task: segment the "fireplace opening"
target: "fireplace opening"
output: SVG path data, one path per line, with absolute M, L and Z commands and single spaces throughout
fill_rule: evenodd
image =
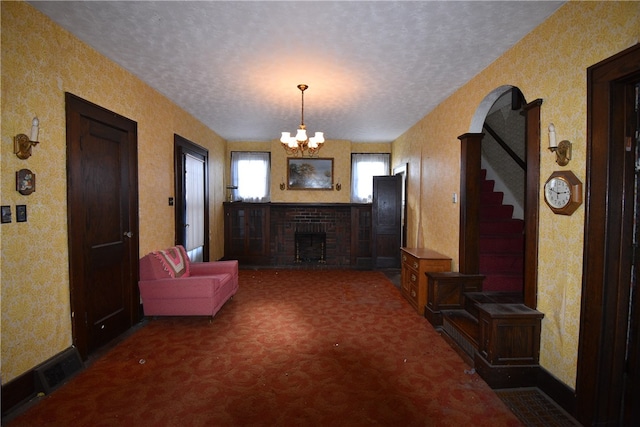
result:
M 309 262 L 307 263 L 315 262 L 323 264 L 326 263 L 326 232 L 298 232 L 295 233 L 295 262 L 298 263 Z

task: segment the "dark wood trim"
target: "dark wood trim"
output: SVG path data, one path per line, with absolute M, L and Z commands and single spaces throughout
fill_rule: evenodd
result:
M 479 274 L 479 216 L 481 173 L 481 144 L 484 133 L 467 133 L 457 137 L 461 142 L 460 204 L 459 272 L 466 274 Z
M 624 96 L 620 97 L 621 92 L 631 79 L 640 80 L 640 45 L 636 45 L 587 69 L 587 160 L 585 193 L 585 245 L 584 249 L 579 346 L 576 385 L 576 405 L 575 416 L 583 425 L 617 425 L 620 421 L 622 398 L 628 305 L 629 282 L 624 283 L 623 266 L 625 256 L 629 249 L 623 246 L 622 205 L 625 199 L 623 172 L 625 168 L 624 129 Z
M 175 202 L 174 206 L 175 212 L 175 244 L 184 244 L 185 240 L 184 212 L 186 208 L 184 202 L 185 197 L 184 178 L 184 168 L 183 155 L 187 153 L 203 159 L 205 163 L 204 180 L 204 191 L 205 195 L 204 214 L 204 230 L 205 236 L 203 252 L 203 262 L 209 261 L 210 253 L 209 228 L 209 165 L 208 150 L 196 144 L 177 134 L 174 134 L 174 167 L 175 189 Z
M 11 412 L 27 402 L 34 397 L 35 397 L 39 390 L 36 385 L 36 380 L 35 369 L 32 369 L 5 384 L 2 385 L 1 390 L 2 399 L 1 403 L 2 409 L 2 417 L 8 416 Z
M 474 355 L 474 366 L 477 372 L 486 383 L 493 389 L 532 387 L 536 386 L 536 379 L 541 366 L 538 365 L 511 366 L 509 365 L 493 365 L 489 362 L 477 352 Z
M 552 399 L 568 413 L 575 414 L 576 398 L 574 390 L 569 387 L 543 368 L 540 367 L 536 381 L 536 386 Z
M 525 128 L 526 170 L 524 218 L 525 222 L 525 250 L 524 273 L 524 304 L 531 308 L 536 309 L 537 305 L 538 261 L 538 237 L 539 215 L 540 160 L 541 138 L 540 113 L 542 102 L 540 98 L 524 106 L 523 111 L 525 118 Z

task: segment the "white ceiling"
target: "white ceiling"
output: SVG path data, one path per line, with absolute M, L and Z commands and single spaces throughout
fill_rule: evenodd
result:
M 302 82 L 310 86 L 305 93 L 305 123 L 309 132 L 324 131 L 326 139 L 343 139 L 359 142 L 390 142 L 399 136 L 553 13 L 564 1 L 240 1 L 28 1 L 34 6 L 82 40 L 143 80 L 226 139 L 232 141 L 267 141 L 279 138 L 281 131 L 295 132 L 300 122 L 300 92 L 296 86 Z

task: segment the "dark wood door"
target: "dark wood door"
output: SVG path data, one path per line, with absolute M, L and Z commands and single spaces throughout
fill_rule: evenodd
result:
M 638 358 L 639 335 L 637 282 L 638 196 L 639 177 L 638 116 L 637 92 L 640 81 L 640 44 L 628 49 L 587 69 L 587 175 L 586 179 L 584 268 L 581 299 L 580 336 L 576 384 L 576 418 L 584 425 L 639 425 L 640 394 L 638 390 L 640 377 Z
M 137 144 L 137 126 L 135 122 L 67 93 L 66 98 L 67 132 L 67 161 L 68 217 L 70 264 L 70 278 L 73 340 L 84 360 L 93 352 L 124 332 L 139 320 L 138 265 Z
M 377 176 L 373 178 L 372 223 L 372 255 L 374 268 L 400 268 L 400 255 L 402 224 L 401 210 L 402 206 L 402 177 L 397 174 L 392 176 Z

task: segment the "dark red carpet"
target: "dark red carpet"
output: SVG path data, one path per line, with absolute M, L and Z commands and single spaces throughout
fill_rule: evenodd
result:
M 208 318 L 155 318 L 114 348 L 69 382 L 7 425 L 12 426 L 411 426 L 520 426 L 520 422 L 478 375 L 473 373 L 424 318 L 415 312 L 386 277 L 378 272 L 287 270 L 241 270 L 239 292 L 210 323 Z

